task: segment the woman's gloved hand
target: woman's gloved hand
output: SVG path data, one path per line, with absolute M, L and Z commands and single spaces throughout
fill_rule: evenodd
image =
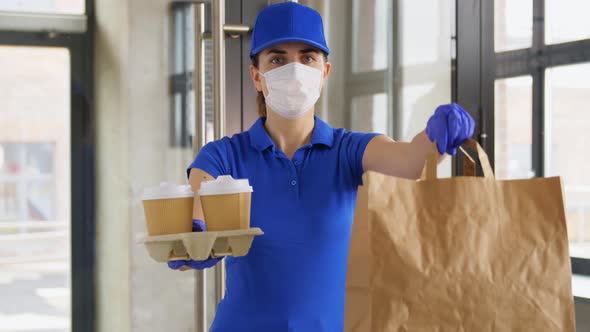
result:
M 426 129 L 426 133 L 431 141 L 436 141 L 438 150 L 440 154 L 446 153 L 450 155 L 455 155 L 458 147 L 466 140 L 473 135 L 475 127 L 475 121 L 459 104 L 453 103 L 452 104 L 442 105 L 437 108 L 434 114 L 428 121 Z
M 223 257 L 215 258 L 211 258 L 199 261 L 195 260 L 181 260 L 169 261 L 168 264 L 169 268 L 176 270 L 184 266 L 186 266 L 195 269 L 204 269 L 209 268 L 213 266 L 219 262 Z M 193 219 L 192 222 L 192 232 L 202 232 L 206 231 L 206 225 L 203 220 Z

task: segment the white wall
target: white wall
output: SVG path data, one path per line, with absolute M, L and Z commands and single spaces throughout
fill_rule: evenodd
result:
M 98 331 L 194 331 L 194 272 L 181 272 L 169 270 L 165 265 L 153 262 L 147 255 L 145 248 L 135 242 L 146 231 L 141 200 L 142 188 L 167 180 L 185 183 L 185 168 L 193 157 L 190 149 L 170 148 L 169 143 L 170 99 L 169 92 L 170 52 L 171 44 L 168 36 L 169 18 L 168 1 L 148 0 L 102 0 L 96 2 L 97 21 L 95 55 L 97 143 L 97 175 L 98 197 L 97 219 L 98 303 Z

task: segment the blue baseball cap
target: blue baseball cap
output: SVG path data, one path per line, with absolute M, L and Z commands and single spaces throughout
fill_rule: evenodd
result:
M 325 39 L 322 19 L 319 13 L 315 10 L 309 7 L 293 2 L 283 2 L 271 5 L 265 8 L 258 14 L 255 25 L 253 30 L 250 54 L 251 58 L 262 50 L 279 43 L 288 42 L 303 42 L 318 48 L 327 54 L 331 53 Z

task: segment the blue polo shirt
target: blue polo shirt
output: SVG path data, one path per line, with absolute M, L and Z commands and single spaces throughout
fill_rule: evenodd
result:
M 299 331 L 306 332 L 343 330 L 347 257 L 357 191 L 363 175 L 362 159 L 367 143 L 378 134 L 359 133 L 333 128 L 316 117 L 311 143 L 298 149 L 291 160 L 276 147 L 264 127 L 265 118 L 260 118 L 248 131 L 210 143 L 203 147 L 189 168 L 198 168 L 213 176 L 230 175 L 235 178 L 248 178 L 253 188 L 251 215 L 251 226 L 261 228 L 265 234 L 256 238 L 247 257 L 226 257 L 227 277 L 225 298 L 219 305 L 211 331 L 224 332 L 246 331 L 267 332 Z

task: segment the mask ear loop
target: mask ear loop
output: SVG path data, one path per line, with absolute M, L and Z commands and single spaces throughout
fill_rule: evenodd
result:
M 269 88 L 266 82 L 267 80 L 266 73 L 262 73 L 257 67 L 258 74 L 265 79 L 264 82 L 264 87 L 265 85 L 269 94 L 270 92 Z M 264 89 L 261 90 L 263 91 L 259 91 L 264 94 Z M 261 85 L 263 84 L 261 79 Z M 264 96 L 264 98 L 267 98 L 267 96 Z
M 325 64 L 322 69 L 322 74 L 320 86 L 320 96 L 325 82 L 326 77 L 325 73 L 326 67 Z
M 258 70 L 258 74 L 260 74 L 260 76 L 264 77 L 264 84 L 266 87 L 266 91 L 268 91 L 269 96 L 270 94 L 270 88 L 268 86 L 268 81 L 266 75 L 268 72 L 268 71 L 265 73 L 261 72 L 259 68 Z M 262 92 L 262 95 L 264 95 L 264 89 L 261 89 L 263 90 L 259 92 Z M 260 84 L 262 85 L 262 80 L 260 80 Z M 268 96 L 264 96 L 264 98 L 268 98 Z
M 321 78 L 320 83 L 318 88 L 319 90 L 320 97 L 321 99 L 321 95 L 326 76 L 325 75 L 326 66 L 324 65 L 321 71 Z

